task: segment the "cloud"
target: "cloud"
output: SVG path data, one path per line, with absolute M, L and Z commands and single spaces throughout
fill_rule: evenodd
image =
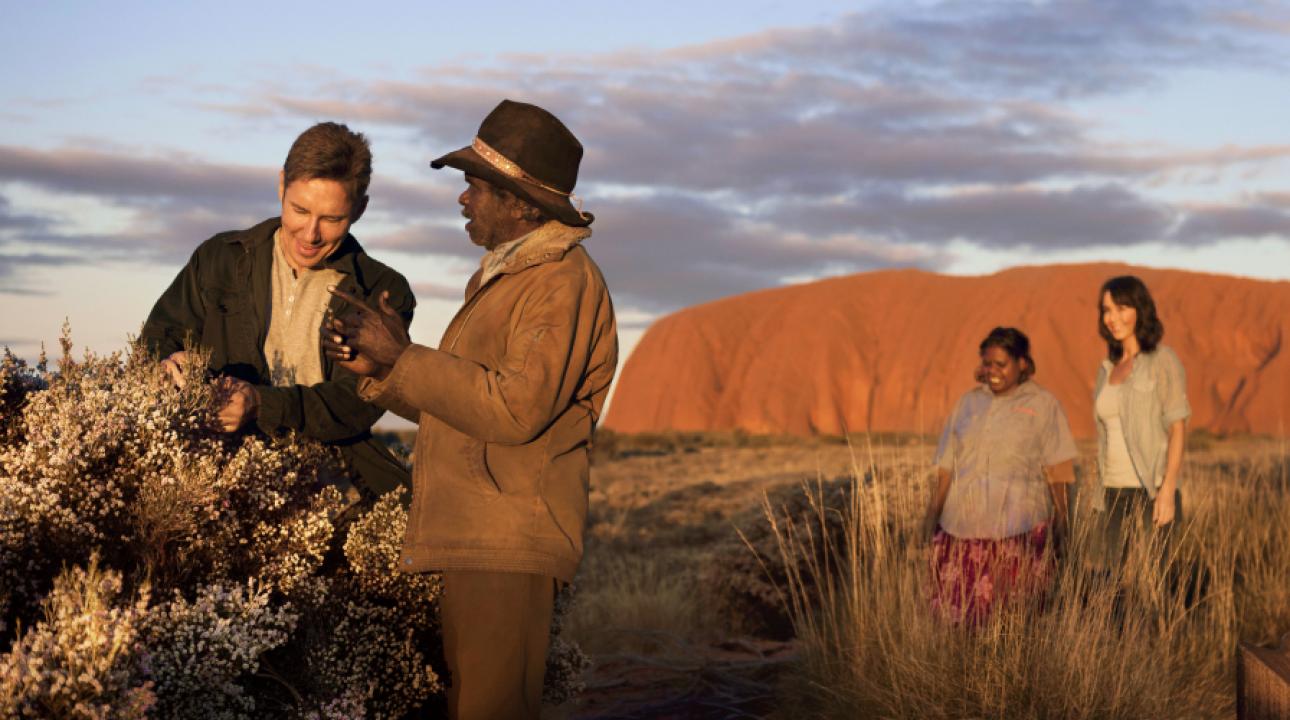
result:
M 106 197 L 122 203 L 148 202 L 161 198 L 199 198 L 213 207 L 239 206 L 263 200 L 265 194 L 273 192 L 273 171 L 260 168 L 224 165 L 185 156 L 140 158 L 112 152 L 72 149 L 42 151 L 10 146 L 0 146 L 0 180 L 16 181 L 49 190 Z
M 70 256 L 31 252 L 21 253 L 0 252 L 0 294 L 17 295 L 49 295 L 50 291 L 32 285 L 26 282 L 24 270 L 33 267 L 57 267 L 81 263 L 81 259 Z
M 1190 244 L 1203 244 L 1231 237 L 1262 238 L 1271 236 L 1290 239 L 1290 210 L 1272 207 L 1226 206 L 1207 206 L 1191 210 L 1175 235 L 1178 241 Z
M 176 153 L 145 158 L 124 150 L 89 150 L 74 148 L 39 150 L 0 145 L 0 181 L 25 185 L 53 194 L 90 198 L 128 211 L 122 228 L 98 233 L 66 229 L 82 225 L 75 217 L 14 211 L 12 199 L 0 194 L 0 243 L 91 251 L 82 262 L 118 259 L 169 263 L 182 263 L 200 242 L 219 232 L 250 226 L 279 211 L 276 193 L 276 166 L 253 167 L 225 164 Z M 435 209 L 455 202 L 456 193 L 445 187 L 407 182 L 383 175 L 373 179 L 368 217 L 393 222 L 417 222 Z M 36 264 L 35 256 L 12 256 L 6 262 L 7 267 Z
M 1110 184 L 1059 190 L 1018 187 L 992 188 L 934 196 L 912 196 L 893 194 L 873 194 L 849 198 L 844 202 L 790 204 L 780 210 L 778 215 L 796 220 L 810 232 L 829 233 L 848 227 L 905 242 L 944 244 L 959 238 L 990 248 L 1035 247 L 1049 249 L 1073 248 L 1091 244 L 1127 244 L 1167 238 L 1178 212 L 1167 204 L 1150 201 L 1122 185 Z
M 880 239 L 845 233 L 811 236 L 784 232 L 782 226 L 731 214 L 716 204 L 695 197 L 675 194 L 608 201 L 597 206 L 598 218 L 586 246 L 602 267 L 610 287 L 634 304 L 647 310 L 664 310 L 782 283 L 786 277 L 808 274 L 832 274 L 909 265 L 933 266 L 941 257 Z
M 325 71 L 315 85 L 262 83 L 250 88 L 191 89 L 183 97 L 213 97 L 201 106 L 256 127 L 268 120 L 303 122 L 329 116 L 405 139 L 400 150 L 426 159 L 464 145 L 500 97 L 523 99 L 551 109 L 586 142 L 579 191 L 597 217 L 589 247 L 617 295 L 646 314 L 805 277 L 898 266 L 939 269 L 953 261 L 946 248 L 956 240 L 995 250 L 1159 243 L 1194 246 L 1233 236 L 1286 235 L 1290 200 L 1269 194 L 1191 205 L 1166 196 L 1157 187 L 1235 168 L 1259 170 L 1290 158 L 1290 144 L 1177 149 L 1162 144 L 1129 146 L 1110 140 L 1082 102 L 1160 86 L 1178 69 L 1285 68 L 1289 55 L 1275 38 L 1287 15 L 1259 2 L 1056 0 L 1048 2 L 879 2 L 828 26 L 784 29 L 662 51 L 498 55 L 480 62 L 426 67 L 410 78 L 372 80 Z M 67 232 L 59 219 L 0 211 L 0 238 L 178 261 L 212 232 L 247 225 L 276 210 L 272 190 L 277 158 L 252 168 L 161 150 L 143 156 L 102 144 L 95 148 L 36 150 L 0 145 L 0 180 L 96 198 L 131 212 L 127 229 L 97 235 Z M 359 233 L 367 247 L 476 260 L 480 251 L 466 240 L 458 213 L 459 176 L 448 171 L 401 178 L 378 156 L 369 216 Z M 459 289 L 419 282 L 426 297 L 460 297 Z

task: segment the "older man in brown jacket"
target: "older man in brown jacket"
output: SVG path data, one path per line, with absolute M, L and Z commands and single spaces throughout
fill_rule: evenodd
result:
M 362 397 L 418 423 L 411 509 L 402 560 L 406 572 L 441 571 L 445 585 L 441 616 L 446 658 L 451 676 L 449 707 L 452 718 L 538 718 L 554 594 L 557 583 L 571 581 L 582 556 L 589 473 L 589 443 L 617 365 L 617 338 L 613 308 L 601 273 L 582 245 L 594 216 L 574 208 L 571 200 L 583 147 L 551 113 L 532 105 L 504 100 L 484 121 L 471 145 L 435 160 L 431 166 L 463 169 L 468 186 L 459 199 L 470 239 L 488 250 L 465 291 L 465 301 L 436 348 L 411 343 L 391 307 L 365 307 L 324 328 L 327 353 L 366 378 L 359 387 Z

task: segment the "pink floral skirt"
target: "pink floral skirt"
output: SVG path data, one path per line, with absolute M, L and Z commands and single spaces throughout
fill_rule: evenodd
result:
M 985 621 L 996 607 L 1010 601 L 1024 601 L 1042 604 L 1053 578 L 1054 561 L 1051 553 L 1045 553 L 1048 536 L 1048 523 L 1043 523 L 1026 533 L 1001 539 L 966 539 L 953 536 L 938 528 L 932 543 L 932 608 L 951 622 L 977 625 Z

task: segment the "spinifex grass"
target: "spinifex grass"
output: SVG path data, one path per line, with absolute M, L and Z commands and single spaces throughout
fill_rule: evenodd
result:
M 1147 537 L 1139 538 L 1120 567 L 1105 564 L 1087 481 L 1077 508 L 1074 532 L 1045 603 L 1004 603 L 981 625 L 952 624 L 931 609 L 929 549 L 916 533 L 928 492 L 926 474 L 911 471 L 907 451 L 870 452 L 867 465 L 859 468 L 843 506 L 825 507 L 820 485 L 806 484 L 802 490 L 817 499 L 811 522 L 793 521 L 768 504 L 766 508 L 789 576 L 783 591 L 802 647 L 799 674 L 783 686 L 791 717 L 960 718 L 1230 718 L 1234 702 L 1233 661 L 1237 640 L 1269 643 L 1290 629 L 1290 495 L 1284 450 L 1231 461 L 1202 457 L 1189 460 L 1184 491 L 1186 514 L 1169 549 Z M 826 521 L 831 513 L 842 516 L 842 533 Z

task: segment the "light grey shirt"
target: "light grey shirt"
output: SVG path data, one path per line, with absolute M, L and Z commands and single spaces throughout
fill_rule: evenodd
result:
M 999 539 L 1028 532 L 1051 516 L 1051 497 L 1044 469 L 1075 458 L 1078 453 L 1065 415 L 1056 397 L 1032 381 L 1026 381 L 1002 396 L 981 385 L 962 395 L 945 426 L 935 457 L 936 466 L 950 473 L 952 480 L 940 520 L 942 528 L 954 537 Z
M 1168 429 L 1174 422 L 1187 419 L 1192 412 L 1186 394 L 1186 378 L 1184 368 L 1175 353 L 1167 346 L 1159 345 L 1154 351 L 1137 355 L 1129 375 L 1120 388 L 1118 416 L 1133 468 L 1139 482 L 1153 499 L 1164 477 L 1168 442 Z M 1099 471 L 1102 478 L 1107 475 L 1108 426 L 1095 411 L 1094 416 L 1098 432 L 1099 450 Z M 1101 392 L 1114 366 L 1109 360 L 1104 360 L 1099 370 L 1094 391 L 1095 400 Z

